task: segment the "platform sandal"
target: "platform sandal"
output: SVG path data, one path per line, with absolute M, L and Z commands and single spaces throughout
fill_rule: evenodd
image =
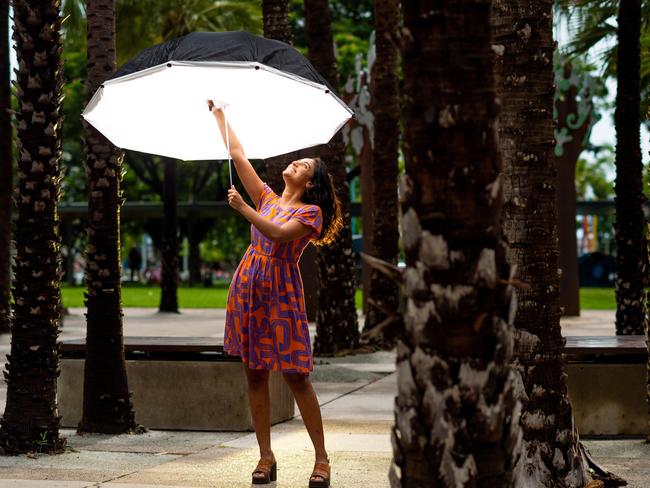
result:
M 330 484 L 330 469 L 329 458 L 327 462 L 315 462 L 314 468 L 309 481 L 309 488 L 329 488 Z M 317 480 L 310 479 L 315 476 L 319 476 L 323 479 L 315 479 Z
M 252 473 L 252 484 L 267 484 L 277 479 L 277 463 L 275 459 L 272 461 L 265 459 L 260 459 L 256 468 Z M 256 473 L 262 473 L 264 476 L 255 476 Z

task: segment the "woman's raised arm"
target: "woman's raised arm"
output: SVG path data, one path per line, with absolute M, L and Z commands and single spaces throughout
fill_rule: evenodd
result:
M 230 154 L 234 163 L 236 171 L 247 193 L 257 208 L 263 189 L 263 184 L 249 160 L 245 156 L 242 145 L 233 130 L 231 125 L 228 123 L 228 135 L 230 150 Z M 209 99 L 208 105 L 216 119 L 224 141 L 224 144 L 228 145 L 226 140 L 225 119 L 223 109 L 215 107 L 213 103 Z

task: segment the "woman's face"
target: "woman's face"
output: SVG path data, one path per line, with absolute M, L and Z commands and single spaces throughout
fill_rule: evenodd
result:
M 316 164 L 315 160 L 308 158 L 305 158 L 297 160 L 290 163 L 282 173 L 285 180 L 290 181 L 296 185 L 307 187 L 311 186 L 311 180 L 313 177 Z

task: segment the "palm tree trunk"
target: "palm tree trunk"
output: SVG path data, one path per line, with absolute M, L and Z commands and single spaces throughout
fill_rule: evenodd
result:
M 201 268 L 200 245 L 200 240 L 198 234 L 199 219 L 192 213 L 188 215 L 187 224 L 187 234 L 189 249 L 188 261 L 189 275 L 189 286 L 192 287 L 201 283 Z
M 341 350 L 356 347 L 359 337 L 359 331 L 354 298 L 355 292 L 355 284 L 350 221 L 349 188 L 345 164 L 345 148 L 340 131 L 326 147 L 321 155 L 332 176 L 341 201 L 344 226 L 338 238 L 334 243 L 319 250 L 320 285 L 318 295 L 318 308 L 316 320 L 317 329 L 314 350 L 316 354 L 323 355 L 333 354 Z M 331 12 L 327 0 L 304 0 L 307 42 L 309 47 L 309 58 L 313 65 L 330 84 L 334 88 L 338 86 L 338 77 L 331 26 Z
M 289 13 L 288 0 L 262 0 L 263 24 L 264 37 L 281 41 L 288 44 L 292 43 L 291 29 L 289 24 L 288 13 Z M 282 177 L 282 173 L 289 159 L 296 154 L 290 153 L 270 158 L 264 160 L 266 172 L 265 179 L 267 183 L 276 193 L 281 194 L 284 187 L 284 182 Z
M 179 279 L 179 246 L 177 216 L 177 171 L 175 159 L 164 157 L 164 179 L 163 202 L 164 214 L 162 240 L 162 253 L 161 298 L 159 310 L 163 312 L 179 313 L 177 292 Z
M 577 160 L 585 147 L 593 123 L 591 98 L 585 101 L 584 98 L 594 96 L 587 90 L 579 90 L 584 82 L 581 76 L 573 76 L 576 72 L 569 61 L 562 60 L 559 66 L 555 66 L 555 75 L 560 77 L 555 95 L 556 133 L 563 134 L 562 138 L 556 138 L 556 154 L 557 174 L 557 190 L 559 265 L 562 271 L 560 278 L 559 302 L 564 316 L 580 316 L 578 246 L 576 232 L 576 206 L 577 194 L 575 185 Z M 581 103 L 577 102 L 582 97 Z
M 644 249 L 642 205 L 645 199 L 642 190 L 642 162 L 640 150 L 640 54 L 641 0 L 621 0 L 619 6 L 618 28 L 617 73 L 618 78 L 615 115 L 615 124 L 617 136 L 616 157 L 615 205 L 616 209 L 615 233 L 617 256 L 617 274 L 615 283 L 617 307 L 616 316 L 616 333 L 625 335 L 630 334 L 643 334 L 644 312 L 644 269 L 642 252 L 648 252 Z
M 517 482 L 523 486 L 533 483 L 541 487 L 582 486 L 592 479 L 578 451 L 578 440 L 567 390 L 560 322 L 561 310 L 559 302 L 559 260 L 556 187 L 557 175 L 553 133 L 553 76 L 552 0 L 494 0 L 493 27 L 496 58 L 496 85 L 502 108 L 499 120 L 499 140 L 503 161 L 504 204 L 502 225 L 509 247 L 509 262 L 517 270 L 516 277 L 529 286 L 518 291 L 518 305 L 516 317 L 515 365 L 523 380 L 525 405 L 522 417 L 524 452 L 517 466 Z
M 374 129 L 373 164 L 371 169 L 374 218 L 372 232 L 372 239 L 375 257 L 393 264 L 397 264 L 399 235 L 398 226 L 398 209 L 397 192 L 399 121 L 400 113 L 398 98 L 397 55 L 396 41 L 398 17 L 398 0 L 375 0 L 376 60 L 373 66 L 372 81 L 372 108 L 374 116 Z M 381 332 L 374 341 L 386 347 L 393 347 L 397 336 L 402 333 L 403 321 L 395 319 L 398 308 L 399 293 L 397 284 L 378 271 L 372 270 L 369 288 L 369 305 L 364 330 L 381 327 Z
M 89 124 L 84 123 L 87 132 L 86 143 L 86 172 L 89 191 L 87 241 L 86 253 L 87 317 L 86 357 L 84 367 L 83 412 L 78 431 L 116 434 L 132 431 L 135 427 L 134 411 L 129 392 L 124 354 L 121 294 L 120 221 L 122 167 L 123 153 L 114 147 L 105 137 Z M 87 8 L 87 98 L 90 99 L 99 85 L 115 71 L 115 23 L 114 0 L 88 0 Z
M 262 0 L 263 25 L 264 33 L 264 37 L 271 39 L 275 39 L 290 44 L 291 42 L 291 31 L 288 18 L 288 0 Z
M 399 181 L 403 216 L 403 240 L 407 266 L 404 276 L 405 307 L 405 331 L 397 346 L 398 395 L 395 403 L 395 425 L 391 431 L 394 457 L 389 475 L 392 487 L 506 487 L 513 486 L 512 472 L 521 438 L 519 419 L 521 405 L 516 398 L 514 375 L 510 365 L 514 333 L 511 318 L 516 307 L 499 223 L 501 203 L 500 156 L 497 149 L 496 119 L 498 110 L 494 91 L 490 23 L 491 0 L 441 0 L 434 3 L 430 1 L 404 1 L 404 47 L 403 58 L 405 117 L 403 149 L 407 174 Z
M 61 452 L 66 440 L 59 437 L 59 418 L 56 403 L 59 349 L 57 339 L 59 334 L 61 257 L 58 212 L 61 147 L 61 103 L 62 97 L 60 19 L 59 1 L 55 0 L 40 2 L 14 0 L 14 36 L 18 61 L 17 90 L 20 104 L 16 116 L 19 154 L 15 268 L 13 283 L 14 309 L 12 324 L 11 352 L 6 367 L 7 396 L 5 412 L 0 425 L 0 451 L 5 454 L 15 454 L 38 450 Z
M 11 270 L 11 235 L 13 179 L 12 174 L 12 130 L 9 110 L 10 90 L 10 72 L 8 26 L 9 12 L 9 0 L 0 0 L 0 332 L 9 332 L 10 325 L 10 292 Z

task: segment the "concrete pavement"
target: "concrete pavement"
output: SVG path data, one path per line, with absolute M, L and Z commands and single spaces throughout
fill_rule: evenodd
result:
M 184 487 L 250 487 L 250 474 L 258 459 L 258 451 L 254 433 L 236 432 L 151 431 L 138 435 L 77 435 L 74 430 L 62 429 L 60 434 L 67 438 L 69 447 L 64 454 L 53 456 L 38 454 L 34 456 L 0 457 L 0 488 L 77 488 L 98 486 L 119 488 Z M 311 378 L 321 404 L 327 448 L 332 462 L 332 487 L 389 487 L 387 475 L 392 455 L 389 433 L 393 420 L 393 402 L 396 391 L 395 352 L 377 352 L 338 358 L 315 358 L 315 368 Z M 125 335 L 223 337 L 224 310 L 184 310 L 182 314 L 160 314 L 151 309 L 125 309 Z M 272 427 L 272 442 L 278 463 L 278 481 L 269 486 L 292 487 L 306 486 L 313 463 L 312 447 L 301 419 L 298 415 L 291 420 Z M 632 488 L 645 486 L 650 478 L 650 447 L 640 439 L 590 440 L 584 441 L 596 459 L 629 481 Z M 613 326 L 613 312 L 584 312 L 583 317 L 562 322 L 566 334 L 577 335 L 587 330 L 589 334 L 606 335 Z M 61 339 L 85 337 L 83 310 L 73 309 L 63 328 Z M 0 354 L 9 353 L 9 336 L 0 334 Z M 4 410 L 6 386 L 3 382 L 0 386 L 0 411 Z

